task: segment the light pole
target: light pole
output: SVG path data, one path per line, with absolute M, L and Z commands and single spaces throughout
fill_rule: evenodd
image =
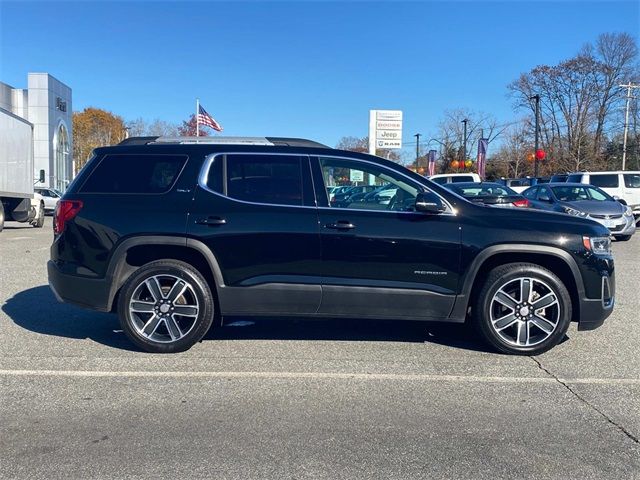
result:
M 629 115 L 630 101 L 632 97 L 631 93 L 633 88 L 640 88 L 640 85 L 635 85 L 630 82 L 625 85 L 619 85 L 620 88 L 627 88 L 626 105 L 623 141 L 622 170 L 625 170 L 626 166 L 627 140 L 629 121 Z
M 539 134 L 539 108 L 540 96 L 541 95 L 537 94 L 530 97 L 530 100 L 535 100 L 535 138 L 534 157 L 535 155 L 534 162 L 534 177 L 538 177 L 538 170 L 539 172 L 538 166 Z
M 413 136 L 416 137 L 416 168 L 418 167 L 419 151 L 419 141 L 421 134 L 418 133 Z
M 464 125 L 463 144 L 463 153 L 462 164 L 464 165 L 466 161 L 467 155 L 467 127 L 468 119 L 464 118 L 466 119 L 461 120 Z

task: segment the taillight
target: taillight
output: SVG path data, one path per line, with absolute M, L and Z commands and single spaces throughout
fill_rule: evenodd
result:
M 520 200 L 519 200 L 512 202 L 514 206 L 519 207 L 528 207 L 530 206 L 530 202 L 526 199 L 522 199 Z
M 56 206 L 54 216 L 54 233 L 59 234 L 63 232 L 65 227 L 65 223 L 75 217 L 81 209 L 83 205 L 83 202 L 79 200 L 59 200 Z

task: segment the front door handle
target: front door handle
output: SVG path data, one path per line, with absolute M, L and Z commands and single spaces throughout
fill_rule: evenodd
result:
M 355 225 L 348 221 L 336 221 L 338 222 L 326 224 L 325 227 L 326 228 L 340 230 L 345 230 L 354 229 Z
M 226 220 L 224 218 L 218 217 L 208 217 L 206 218 L 201 218 L 196 220 L 195 223 L 201 225 L 215 226 L 222 225 L 226 224 Z

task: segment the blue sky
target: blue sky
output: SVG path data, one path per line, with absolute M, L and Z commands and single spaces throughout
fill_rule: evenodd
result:
M 494 114 L 502 123 L 516 119 L 505 86 L 523 72 L 539 64 L 553 64 L 574 54 L 584 44 L 606 31 L 625 31 L 637 36 L 640 29 L 640 2 L 513 1 L 509 2 L 160 2 L 13 2 L 0 0 L 0 80 L 16 87 L 25 87 L 27 71 L 47 71 L 72 87 L 74 111 L 89 106 L 103 107 L 128 119 L 140 117 L 178 122 L 194 112 L 196 95 L 229 135 L 271 135 L 308 137 L 334 146 L 341 136 L 366 136 L 370 108 L 403 109 L 405 142 L 416 132 L 432 137 L 444 110 L 464 107 Z

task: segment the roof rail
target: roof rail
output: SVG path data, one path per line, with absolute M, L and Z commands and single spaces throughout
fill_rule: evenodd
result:
M 310 140 L 297 138 L 275 137 L 227 137 L 223 136 L 201 137 L 190 136 L 176 137 L 148 136 L 146 137 L 132 137 L 124 140 L 118 145 L 138 145 L 161 144 L 192 144 L 215 145 L 247 145 L 270 146 L 289 146 L 331 148 L 318 142 Z

